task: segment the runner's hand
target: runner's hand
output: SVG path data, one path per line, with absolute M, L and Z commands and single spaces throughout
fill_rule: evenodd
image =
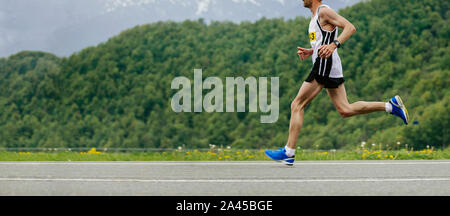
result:
M 301 60 L 303 60 L 307 58 L 312 55 L 313 52 L 312 49 L 307 49 L 299 47 L 296 48 L 298 49 L 297 53 L 299 56 Z
M 319 54 L 320 58 L 329 58 L 337 47 L 336 44 L 332 43 L 333 44 L 323 45 L 319 48 L 318 56 Z

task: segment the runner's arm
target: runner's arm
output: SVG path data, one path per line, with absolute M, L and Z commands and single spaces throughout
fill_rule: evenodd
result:
M 321 20 L 325 21 L 325 22 L 343 29 L 342 33 L 341 33 L 337 39 L 338 40 L 340 44 L 342 44 L 352 35 L 356 32 L 356 28 L 347 20 L 343 17 L 338 14 L 333 10 L 329 8 L 323 8 L 320 12 L 319 16 Z M 321 58 L 329 58 L 334 51 L 337 47 L 337 46 L 334 42 L 330 44 L 321 46 L 318 53 Z
M 356 31 L 356 29 L 352 23 L 351 23 L 346 19 L 338 14 L 333 10 L 329 8 L 323 8 L 320 13 L 319 15 L 321 19 L 322 20 L 334 26 L 336 26 L 343 29 L 342 33 L 341 33 L 337 39 L 341 44 L 342 44 L 350 38 Z
M 303 60 L 307 58 L 313 54 L 313 50 L 312 48 L 308 49 L 303 48 L 301 47 L 297 47 L 298 50 L 297 53 L 300 58 L 300 60 Z

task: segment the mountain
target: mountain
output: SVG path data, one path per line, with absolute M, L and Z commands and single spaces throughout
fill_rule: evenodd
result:
M 290 114 L 290 104 L 311 67 L 311 61 L 300 62 L 296 54 L 297 45 L 308 46 L 307 28 L 310 20 L 301 16 L 291 20 L 262 18 L 254 22 L 206 22 L 201 20 L 177 22 L 160 22 L 138 26 L 127 30 L 94 47 L 89 47 L 62 59 L 50 53 L 25 51 L 0 60 L 0 147 L 110 147 L 133 148 L 175 148 L 183 145 L 187 148 L 208 148 L 209 144 L 228 146 L 236 148 L 259 148 L 283 146 L 287 139 Z M 424 148 L 428 145 L 438 149 L 448 147 L 449 142 L 447 138 L 450 117 L 447 112 L 450 108 L 450 63 L 448 2 L 436 0 L 372 0 L 343 9 L 338 12 L 356 25 L 357 31 L 343 46 L 339 52 L 343 63 L 346 89 L 350 103 L 358 100 L 375 101 L 386 101 L 396 94 L 401 95 L 409 111 L 412 123 L 405 127 L 400 119 L 383 112 L 342 119 L 323 90 L 306 109 L 304 123 L 298 144 L 303 149 L 353 149 L 363 141 L 369 144 L 383 145 L 387 149 L 399 148 L 396 142 L 418 149 Z M 175 113 L 171 107 L 171 99 L 178 90 L 171 89 L 171 83 L 177 76 L 184 76 L 193 81 L 193 68 L 203 68 L 203 77 L 219 77 L 222 81 L 227 77 L 279 77 L 280 88 L 279 117 L 276 123 L 263 125 L 260 121 L 261 112 L 199 113 Z M 210 91 L 203 90 L 203 96 Z
M 95 45 L 102 42 L 126 29 L 139 25 L 161 21 L 182 21 L 187 19 L 196 20 L 202 18 L 207 22 L 212 20 L 219 21 L 229 20 L 238 23 L 245 20 L 254 21 L 263 17 L 271 18 L 280 17 L 291 20 L 297 16 L 309 16 L 310 12 L 303 7 L 301 0 L 76 0 L 55 0 L 37 1 L 15 0 L 1 0 L 0 6 L 0 57 L 5 57 L 23 50 L 38 50 L 50 52 L 60 56 L 67 56 L 86 47 Z M 361 0 L 335 0 L 326 2 L 336 9 L 346 7 Z

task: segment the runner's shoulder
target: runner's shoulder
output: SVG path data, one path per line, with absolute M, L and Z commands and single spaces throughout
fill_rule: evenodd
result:
M 319 11 L 319 14 L 318 14 L 320 18 L 324 18 L 328 17 L 333 14 L 336 14 L 336 10 L 335 12 L 332 8 L 325 6 L 326 7 L 321 7 Z

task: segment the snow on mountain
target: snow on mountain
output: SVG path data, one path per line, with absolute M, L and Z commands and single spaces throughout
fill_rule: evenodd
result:
M 187 19 L 194 20 L 202 18 L 208 23 L 213 20 L 239 22 L 246 20 L 254 21 L 264 17 L 270 18 L 279 17 L 290 19 L 299 16 L 310 16 L 310 12 L 303 5 L 302 0 L 42 0 L 38 1 L 20 0 L 0 0 L 0 57 L 5 57 L 22 50 L 40 50 L 54 53 L 59 56 L 67 56 L 88 46 L 92 46 L 105 41 L 110 37 L 118 34 L 124 30 L 138 25 L 160 21 L 182 21 Z M 324 0 L 324 4 L 329 4 L 332 8 L 337 9 L 351 5 L 362 0 Z

